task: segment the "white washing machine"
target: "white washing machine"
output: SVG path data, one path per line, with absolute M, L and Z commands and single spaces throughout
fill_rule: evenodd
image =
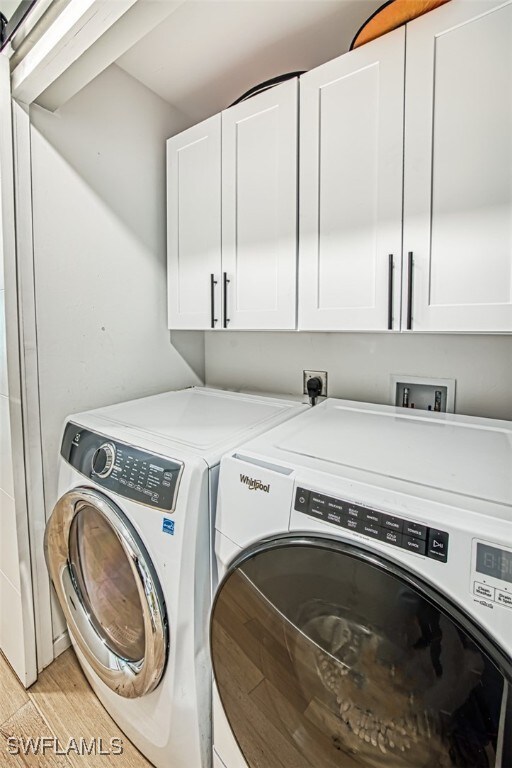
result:
M 211 764 L 211 672 L 208 650 L 208 613 L 211 602 L 211 521 L 215 510 L 219 457 L 243 440 L 301 412 L 307 406 L 283 400 L 193 387 L 72 416 L 65 425 L 61 450 L 58 500 L 47 526 L 45 544 L 47 563 L 80 662 L 99 699 L 130 740 L 159 768 L 203 768 Z
M 214 679 L 214 765 L 230 768 L 433 768 L 456 766 L 471 768 L 511 768 L 512 753 L 512 423 L 334 400 L 329 400 L 226 455 L 221 464 L 215 547 L 221 581 L 211 610 L 210 637 Z

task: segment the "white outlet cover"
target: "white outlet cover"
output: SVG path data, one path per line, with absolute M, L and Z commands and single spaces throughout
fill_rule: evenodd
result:
M 317 377 L 321 378 L 322 384 L 322 393 L 320 397 L 323 399 L 328 396 L 328 371 L 321 371 L 303 370 L 303 395 L 307 395 L 307 382 L 310 378 Z
M 451 413 L 455 413 L 455 397 L 456 379 L 420 377 L 404 374 L 391 374 L 390 401 L 391 405 L 396 405 L 397 386 L 401 384 L 407 385 L 407 384 L 423 386 L 439 387 L 446 387 L 446 412 Z

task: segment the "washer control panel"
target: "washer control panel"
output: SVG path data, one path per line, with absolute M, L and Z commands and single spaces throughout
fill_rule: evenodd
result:
M 179 481 L 183 467 L 182 463 L 153 454 L 127 444 L 106 437 L 69 422 L 65 429 L 60 453 L 76 470 L 97 484 L 117 494 L 148 506 L 171 512 L 175 509 Z
M 449 534 L 444 531 L 348 501 L 338 499 L 300 487 L 296 489 L 295 510 L 355 532 L 436 560 L 441 563 L 447 563 L 448 554 Z

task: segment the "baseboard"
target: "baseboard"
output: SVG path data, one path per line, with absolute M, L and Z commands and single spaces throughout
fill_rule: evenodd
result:
M 71 644 L 68 632 L 66 631 L 53 641 L 54 658 L 56 658 L 66 650 Z

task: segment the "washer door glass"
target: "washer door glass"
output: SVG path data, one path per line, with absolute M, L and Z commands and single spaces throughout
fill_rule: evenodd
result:
M 73 518 L 69 537 L 70 561 L 84 603 L 94 627 L 110 649 L 120 657 L 133 662 L 141 660 L 145 654 L 144 618 L 136 581 L 126 553 L 113 529 L 96 509 L 85 503 Z
M 316 539 L 281 539 L 241 555 L 218 589 L 211 620 L 211 648 L 216 686 L 230 726 L 249 768 L 351 768 L 418 768 L 511 766 L 508 684 L 510 677 L 507 659 L 462 614 L 431 589 L 392 564 L 351 545 Z
M 49 571 L 72 637 L 81 655 L 103 682 L 122 697 L 133 698 L 143 696 L 155 689 L 163 675 L 167 659 L 169 636 L 165 604 L 158 578 L 146 548 L 129 520 L 111 499 L 92 489 L 79 487 L 61 496 L 47 524 L 45 536 L 45 554 Z

